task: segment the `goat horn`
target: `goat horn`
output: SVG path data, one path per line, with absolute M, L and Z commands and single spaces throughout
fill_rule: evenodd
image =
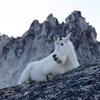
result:
M 62 40 L 62 31 L 60 34 L 60 40 Z
M 54 37 L 54 40 L 57 40 L 56 34 Z

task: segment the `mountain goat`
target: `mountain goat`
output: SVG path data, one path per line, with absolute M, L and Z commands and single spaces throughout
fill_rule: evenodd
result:
M 48 75 L 50 75 L 48 74 L 57 75 L 62 74 L 75 68 L 79 66 L 79 61 L 78 63 L 77 57 L 75 52 L 74 47 L 72 43 L 69 39 L 70 39 L 70 35 L 72 34 L 69 34 L 65 37 L 61 37 L 60 35 L 60 39 L 56 38 L 55 39 L 55 50 L 50 55 L 39 61 L 35 61 L 28 64 L 28 65 L 22 73 L 19 80 L 18 84 L 21 84 L 28 81 L 28 80 L 41 81 L 46 80 Z

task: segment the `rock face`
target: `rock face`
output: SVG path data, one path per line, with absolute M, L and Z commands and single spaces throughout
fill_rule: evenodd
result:
M 71 39 L 74 45 L 79 62 L 82 67 L 79 68 L 79 71 L 84 74 L 85 73 L 84 70 L 90 75 L 89 72 L 93 70 L 95 70 L 89 66 L 91 66 L 93 67 L 91 64 L 96 61 L 100 58 L 100 43 L 96 41 L 97 34 L 94 28 L 86 22 L 84 17 L 81 16 L 81 12 L 79 11 L 73 11 L 65 20 L 65 24 L 64 22 L 60 23 L 58 21 L 51 13 L 43 23 L 39 23 L 39 21 L 38 20 L 34 20 L 31 25 L 28 31 L 24 33 L 22 37 L 18 37 L 16 38 L 5 36 L 7 35 L 0 36 L 0 81 L 0 88 L 8 87 L 8 86 L 12 86 L 16 85 L 18 80 L 21 73 L 28 63 L 37 60 L 39 60 L 49 55 L 54 49 L 54 44 L 53 46 L 54 40 L 54 35 L 57 35 L 59 38 L 59 35 L 62 31 L 63 35 L 64 36 L 65 36 L 71 32 L 72 32 Z M 43 85 L 45 89 L 52 89 L 56 84 L 60 84 L 59 81 L 65 80 L 67 81 L 67 73 L 66 75 L 60 78 L 58 76 L 59 80 L 53 79 L 50 83 L 51 84 L 53 84 L 50 88 L 49 87 L 49 82 L 46 82 L 45 85 L 41 83 L 40 83 L 42 86 L 37 86 L 43 88 L 42 87 Z M 26 98 L 28 95 L 26 94 L 30 93 L 27 88 L 28 86 L 33 89 L 33 93 L 34 92 L 36 91 L 34 87 L 38 87 L 34 85 L 32 88 L 31 84 L 28 84 L 24 87 L 23 85 L 21 88 L 21 86 L 18 87 L 18 91 L 20 91 L 20 89 L 23 93 L 26 93 L 22 95 L 27 95 Z M 72 82 L 73 78 L 74 76 L 70 74 L 70 82 Z M 83 76 L 80 74 L 78 75 L 77 73 L 81 73 L 77 71 L 76 75 L 78 78 L 78 76 L 81 77 Z M 97 70 L 99 67 L 99 60 L 96 67 Z M 65 83 L 69 86 L 70 85 L 72 85 L 69 83 Z M 83 67 L 86 68 L 86 69 L 81 70 Z M 38 90 L 40 94 L 42 90 Z M 61 83 L 61 87 L 62 85 L 65 81 Z M 57 82 L 54 84 L 52 83 L 54 82 L 52 81 Z M 79 82 L 80 82 L 78 85 L 81 83 L 81 79 Z M 15 88 L 13 89 L 17 89 L 17 87 L 13 87 Z M 9 93 L 9 89 L 11 88 L 7 88 Z M 53 97 L 53 93 L 50 92 Z M 85 70 L 88 69 L 90 71 L 87 71 Z M 87 63 L 87 65 L 85 65 L 83 64 Z M 25 92 L 25 87 L 27 91 Z M 85 82 L 88 80 L 88 76 L 87 79 Z M 74 74 L 75 74 L 74 70 L 72 73 L 74 72 Z M 30 95 L 32 94 L 33 96 L 32 92 Z M 88 91 L 88 86 L 87 89 Z

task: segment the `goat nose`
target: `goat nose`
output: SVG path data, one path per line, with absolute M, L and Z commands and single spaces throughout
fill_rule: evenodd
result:
M 57 55 L 55 54 L 53 55 L 54 59 Z

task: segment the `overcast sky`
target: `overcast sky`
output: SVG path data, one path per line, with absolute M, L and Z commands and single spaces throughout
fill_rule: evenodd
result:
M 86 21 L 90 23 L 96 30 L 98 34 L 98 40 L 100 41 L 100 7 L 100 0 L 0 0 L 0 32 L 3 34 L 7 34 L 9 36 L 13 36 L 15 37 L 20 36 L 26 32 L 29 29 L 30 25 L 33 21 L 33 20 L 38 19 L 40 23 L 41 22 L 45 21 L 48 15 L 51 13 L 61 22 L 65 20 L 65 18 L 75 10 L 78 10 L 82 12 L 82 16 L 86 18 Z

